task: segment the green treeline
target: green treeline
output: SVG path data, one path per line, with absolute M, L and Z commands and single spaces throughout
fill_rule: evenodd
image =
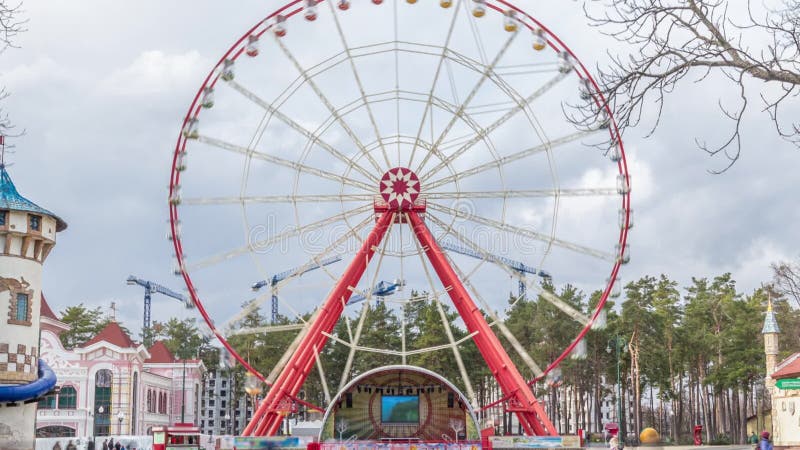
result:
M 562 384 L 535 383 L 535 396 L 543 401 L 550 417 L 562 433 L 574 433 L 577 428 L 598 433 L 605 422 L 616 421 L 617 360 L 612 341 L 616 336 L 623 344 L 619 362 L 624 414 L 633 418 L 625 424 L 629 436 L 637 436 L 644 427 L 654 427 L 670 442 L 690 442 L 693 425 L 703 424 L 706 442 L 745 443 L 745 420 L 768 407 L 769 401 L 764 391 L 765 359 L 761 330 L 769 296 L 781 328 L 779 361 L 800 348 L 800 312 L 780 295 L 762 288 L 749 293 L 739 292 L 729 273 L 713 278 L 695 278 L 685 287 L 665 276 L 647 276 L 626 284 L 621 296 L 606 302 L 607 327 L 587 332 L 585 359 L 566 358 L 561 365 Z M 340 320 L 319 356 L 331 396 L 352 377 L 378 366 L 403 363 L 418 365 L 442 374 L 468 395 L 472 391 L 480 407 L 496 399 L 498 389 L 448 299 L 435 303 L 426 292 L 411 292 L 411 300 L 399 309 L 381 302 L 363 303 L 351 308 L 350 321 Z M 505 311 L 497 311 L 510 333 L 541 368 L 546 367 L 571 343 L 582 327 L 543 296 L 523 298 L 510 297 Z M 245 359 L 267 376 L 276 366 L 298 333 L 294 331 L 236 335 L 229 340 Z M 197 330 L 193 325 L 172 323 L 156 325 L 154 332 L 177 354 L 201 356 L 209 368 L 217 367 L 219 356 L 206 340 L 189 338 Z M 587 315 L 599 301 L 600 292 L 584 293 L 569 285 L 558 287 L 546 284 L 542 288 Z M 301 393 L 307 400 L 323 406 L 327 401 L 316 364 Z M 493 328 L 526 379 L 535 376 L 498 326 Z M 243 319 L 239 327 L 268 326 L 269 319 L 256 310 Z M 90 334 L 82 322 L 80 328 L 64 338 L 74 345 Z M 397 354 L 379 350 L 404 348 L 410 353 L 405 361 Z M 280 316 L 277 325 L 291 325 L 300 322 Z M 441 346 L 437 351 L 414 354 L 413 350 Z M 351 360 L 351 345 L 357 336 L 359 348 Z M 457 353 L 448 345 L 450 340 L 462 342 Z M 470 383 L 462 376 L 462 367 Z

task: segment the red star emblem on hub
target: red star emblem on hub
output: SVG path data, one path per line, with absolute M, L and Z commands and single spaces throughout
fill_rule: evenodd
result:
M 384 201 L 386 201 L 390 209 L 399 210 L 410 210 L 419 195 L 419 190 L 420 184 L 419 179 L 415 173 L 409 169 L 401 167 L 396 167 L 387 171 L 383 176 L 380 182 L 379 190 Z

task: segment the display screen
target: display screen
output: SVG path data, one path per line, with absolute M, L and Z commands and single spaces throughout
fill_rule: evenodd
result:
M 419 396 L 382 396 L 381 401 L 381 419 L 383 423 L 419 423 Z

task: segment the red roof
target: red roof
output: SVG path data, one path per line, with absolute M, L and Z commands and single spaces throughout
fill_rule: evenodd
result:
M 166 346 L 163 341 L 157 341 L 147 350 L 150 354 L 150 358 L 144 361 L 146 363 L 175 363 L 175 357 Z
M 45 297 L 42 292 L 41 297 L 41 304 L 40 317 L 44 317 L 49 318 L 53 320 L 60 320 L 52 310 L 49 305 L 46 301 Z
M 792 355 L 777 365 L 776 370 L 771 376 L 774 379 L 779 379 L 800 376 L 800 352 L 799 352 Z
M 132 339 L 126 334 L 117 322 L 112 321 L 99 333 L 89 341 L 82 345 L 82 347 L 87 347 L 93 344 L 103 341 L 113 344 L 121 348 L 127 348 L 136 347 L 136 345 Z

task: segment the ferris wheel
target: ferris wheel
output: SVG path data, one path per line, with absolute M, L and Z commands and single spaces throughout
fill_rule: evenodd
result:
M 441 352 L 453 354 L 468 397 L 475 397 L 461 349 L 467 340 L 474 342 L 495 377 L 505 400 L 529 435 L 555 433 L 529 386 L 555 369 L 566 356 L 579 354 L 587 331 L 603 324 L 605 300 L 619 291 L 619 270 L 629 259 L 627 236 L 632 224 L 630 181 L 622 140 L 604 98 L 586 68 L 563 42 L 529 13 L 503 0 L 405 0 L 293 0 L 254 24 L 226 51 L 204 79 L 185 116 L 173 156 L 169 195 L 170 235 L 175 251 L 175 274 L 181 276 L 204 322 L 234 358 L 271 387 L 244 434 L 275 434 L 288 401 L 307 402 L 296 397 L 308 377 L 317 373 L 326 381 L 318 356 L 331 339 L 349 349 L 342 387 L 354 361 L 364 352 L 393 355 L 404 365 L 410 355 Z M 442 312 L 442 344 L 421 346 L 405 340 L 405 323 L 400 347 L 365 345 L 359 341 L 365 319 L 379 300 L 399 317 L 410 302 L 428 301 L 454 309 L 468 337 L 458 340 Z M 505 323 L 505 310 L 528 295 L 550 302 L 577 331 L 573 341 L 549 361 L 536 361 Z M 276 368 L 255 368 L 227 342 L 236 333 L 294 333 Z M 543 286 L 542 277 L 603 293 L 590 312 L 582 311 Z M 247 328 L 242 319 L 273 299 L 292 323 Z M 247 288 L 257 279 L 273 280 L 270 291 L 248 296 Z M 568 109 L 575 105 L 595 113 L 573 120 Z M 393 296 L 383 296 L 375 286 L 393 279 Z M 346 321 L 348 336 L 332 335 L 338 322 Z M 292 266 L 279 278 L 272 275 Z

